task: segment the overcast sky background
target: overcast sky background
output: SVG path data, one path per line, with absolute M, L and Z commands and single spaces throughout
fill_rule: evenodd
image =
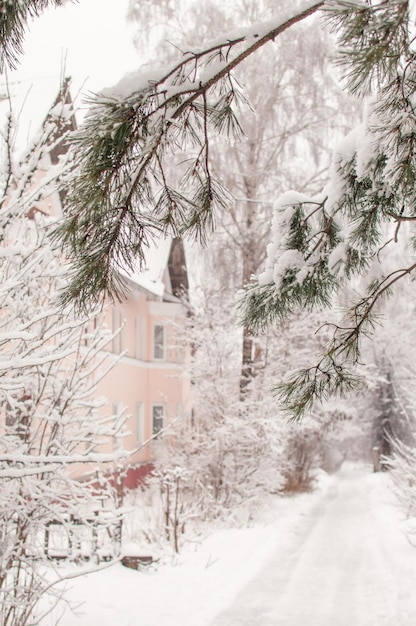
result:
M 26 35 L 24 46 L 24 54 L 20 59 L 21 63 L 17 70 L 8 72 L 9 88 L 11 93 L 15 98 L 15 110 L 23 109 L 20 124 L 19 144 L 36 132 L 49 107 L 54 100 L 59 88 L 63 64 L 65 60 L 65 75 L 72 77 L 72 92 L 74 97 L 79 93 L 98 92 L 101 88 L 112 86 L 125 73 L 137 68 L 141 64 L 139 56 L 132 42 L 133 33 L 126 19 L 128 0 L 80 0 L 74 3 L 69 2 L 62 7 L 45 11 L 40 17 L 29 22 L 30 30 Z M 4 85 L 0 85 L 0 94 L 4 92 Z M 76 102 L 83 103 L 80 96 Z

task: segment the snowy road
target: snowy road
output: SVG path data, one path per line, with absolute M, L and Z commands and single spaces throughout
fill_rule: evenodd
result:
M 401 549 L 391 537 L 388 526 L 370 503 L 369 484 L 362 470 L 353 472 L 349 471 L 340 472 L 338 481 L 333 484 L 326 495 L 317 505 L 290 546 L 285 549 L 281 546 L 258 576 L 243 588 L 231 606 L 214 619 L 211 626 L 371 626 L 416 624 L 416 614 L 409 587 L 416 583 L 413 570 L 413 581 L 406 580 L 405 562 L 402 558 Z
M 105 570 L 72 580 L 69 598 L 78 608 L 74 614 L 65 608 L 60 626 L 232 626 L 416 626 L 416 548 L 411 546 L 404 532 L 409 527 L 388 487 L 388 475 L 373 474 L 370 467 L 347 465 L 334 476 L 323 476 L 315 492 L 290 498 L 274 498 L 269 507 L 259 510 L 256 521 L 248 527 L 214 530 L 198 544 L 186 543 L 179 559 L 170 565 L 166 563 L 153 570 L 136 572 L 117 564 Z M 56 620 L 42 620 L 42 626 L 56 626 Z

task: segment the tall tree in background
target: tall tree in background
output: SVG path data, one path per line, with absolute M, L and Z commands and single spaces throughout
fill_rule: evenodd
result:
M 366 364 L 363 368 L 363 377 L 366 384 L 361 395 L 365 402 L 363 409 L 372 420 L 372 445 L 378 448 L 382 458 L 382 465 L 390 463 L 388 457 L 396 452 L 396 443 L 402 442 L 406 445 L 413 445 L 415 438 L 415 408 L 412 390 L 416 367 L 415 354 L 409 347 L 413 345 L 415 338 L 414 318 L 415 314 L 415 285 L 411 277 L 406 277 L 397 285 L 395 298 L 387 299 L 379 309 L 381 323 L 376 325 L 371 343 L 368 339 Z M 385 271 L 400 264 L 406 264 L 412 256 L 411 249 L 407 249 L 407 254 L 400 254 L 399 259 L 395 254 L 393 259 L 386 255 L 384 259 Z
M 293 428 L 282 419 L 270 394 L 273 379 L 281 380 L 284 372 L 298 364 L 296 351 L 303 352 L 303 344 L 310 331 L 303 322 L 279 326 L 277 333 L 268 333 L 267 338 L 254 338 L 247 328 L 239 330 L 235 304 L 237 292 L 259 271 L 266 257 L 273 200 L 279 191 L 302 184 L 310 191 L 321 189 L 330 160 L 330 135 L 342 133 L 347 99 L 335 82 L 333 70 L 328 61 L 332 43 L 323 37 L 317 42 L 311 30 L 299 24 L 295 30 L 284 34 L 269 48 L 260 50 L 235 72 L 236 86 L 241 92 L 240 115 L 242 126 L 238 140 L 223 140 L 210 133 L 210 154 L 212 174 L 223 181 L 234 199 L 224 208 L 205 249 L 199 247 L 189 263 L 199 279 L 191 327 L 186 331 L 195 349 L 191 368 L 196 410 L 193 426 L 181 423 L 173 427 L 174 439 L 182 443 L 155 460 L 162 477 L 181 470 L 182 505 L 196 515 L 227 511 L 243 501 L 246 505 L 265 491 L 304 489 L 310 486 L 312 471 L 322 460 L 326 439 L 323 431 L 332 416 L 314 416 L 301 428 Z M 225 28 L 268 17 L 272 8 L 265 3 L 238 3 L 225 7 L 215 2 L 183 6 L 162 0 L 156 3 L 133 3 L 132 16 L 137 22 L 139 48 L 144 57 L 148 56 L 146 35 L 154 42 L 156 36 L 161 37 L 157 54 L 168 61 L 179 47 L 192 49 L 208 38 L 214 29 Z M 275 67 L 266 93 L 259 66 Z M 303 343 L 298 336 L 300 327 L 306 335 Z M 156 34 L 147 26 L 153 20 Z M 188 156 L 185 151 L 177 160 L 185 160 Z M 253 464 L 253 455 L 263 461 Z
M 323 37 L 317 42 L 311 26 L 299 24 L 294 29 L 283 34 L 273 46 L 258 51 L 238 70 L 237 79 L 243 84 L 253 112 L 246 110 L 242 122 L 246 138 L 239 142 L 214 142 L 213 173 L 221 178 L 234 200 L 225 211 L 207 250 L 218 275 L 218 257 L 223 255 L 225 261 L 220 285 L 226 284 L 226 276 L 235 279 L 232 288 L 236 291 L 248 285 L 253 276 L 260 272 L 265 262 L 267 246 L 270 242 L 270 228 L 274 199 L 286 189 L 299 188 L 310 193 L 320 188 L 326 178 L 330 156 L 331 138 L 345 128 L 348 118 L 353 119 L 345 98 L 335 81 L 333 72 L 328 62 L 332 49 L 330 39 Z M 246 324 L 243 328 L 241 389 L 243 396 L 255 371 L 254 363 L 260 344 Z M 275 68 L 265 93 L 263 76 L 258 70 L 259 66 Z M 255 15 L 252 7 L 250 18 L 257 22 L 261 15 Z

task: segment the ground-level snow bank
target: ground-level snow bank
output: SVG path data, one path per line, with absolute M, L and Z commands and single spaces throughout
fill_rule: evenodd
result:
M 381 581 L 373 580 L 374 586 L 381 584 L 383 593 L 388 594 L 394 576 L 399 576 L 400 583 L 394 593 L 388 617 L 397 614 L 395 625 L 416 624 L 416 603 L 411 594 L 416 575 L 416 550 L 410 545 L 400 527 L 401 517 L 386 483 L 387 476 L 371 474 L 371 468 L 346 466 L 337 474 L 320 480 L 315 492 L 288 498 L 275 498 L 268 502 L 249 528 L 215 530 L 204 540 L 197 544 L 188 544 L 175 563 L 144 571 L 129 570 L 118 564 L 107 569 L 71 581 L 68 597 L 79 606 L 75 615 L 67 610 L 59 626 L 197 626 L 243 624 L 263 626 L 270 624 L 301 626 L 289 613 L 303 601 L 314 603 L 313 594 L 326 593 L 327 589 L 317 589 L 317 573 L 325 567 L 332 568 L 322 579 L 332 584 L 336 573 L 337 563 L 347 571 L 342 572 L 346 606 L 353 601 L 365 612 L 369 577 L 375 577 L 373 546 L 370 575 L 366 563 L 366 545 L 359 546 L 363 556 L 359 567 L 352 561 L 333 559 L 329 553 L 321 559 L 325 549 L 315 542 L 330 543 L 327 535 L 332 534 L 331 551 L 338 550 L 342 556 L 348 544 L 354 544 L 354 536 L 367 540 L 373 536 L 387 553 L 377 562 L 381 568 Z M 383 612 L 375 616 L 368 614 L 364 622 L 360 615 L 352 622 L 344 621 L 352 626 L 384 624 Z M 272 579 L 271 570 L 278 572 L 276 585 L 269 585 L 268 600 L 256 593 L 256 586 L 264 586 L 265 577 Z M 247 596 L 253 596 L 250 622 L 237 615 L 233 621 L 236 603 L 243 613 L 249 615 L 244 606 Z M 261 605 L 275 606 L 282 597 L 278 620 L 271 609 L 262 619 Z M 358 577 L 353 598 L 348 598 L 348 577 Z M 337 537 L 336 531 L 341 529 L 351 507 L 357 510 Z M 320 615 L 304 623 L 321 625 L 328 624 Z M 303 599 L 295 585 L 305 585 Z M 49 617 L 41 626 L 52 626 Z M 283 587 L 280 599 L 277 587 L 280 583 Z M 306 557 L 304 562 L 298 562 L 298 554 Z M 316 607 L 317 612 L 324 610 L 324 603 Z M 345 622 L 332 622 L 331 626 L 340 626 Z M 320 527 L 321 516 L 327 525 Z M 334 602 L 341 599 L 334 595 Z

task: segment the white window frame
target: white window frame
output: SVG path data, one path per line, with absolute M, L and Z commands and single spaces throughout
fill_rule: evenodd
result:
M 166 414 L 165 405 L 161 403 L 154 403 L 152 406 L 152 435 L 157 436 L 164 427 Z M 162 415 L 157 417 L 155 414 L 155 410 L 160 408 Z M 155 420 L 159 420 L 159 423 L 155 429 Z
M 135 427 L 136 445 L 139 446 L 143 444 L 145 440 L 144 423 L 144 403 L 137 400 L 136 404 Z

